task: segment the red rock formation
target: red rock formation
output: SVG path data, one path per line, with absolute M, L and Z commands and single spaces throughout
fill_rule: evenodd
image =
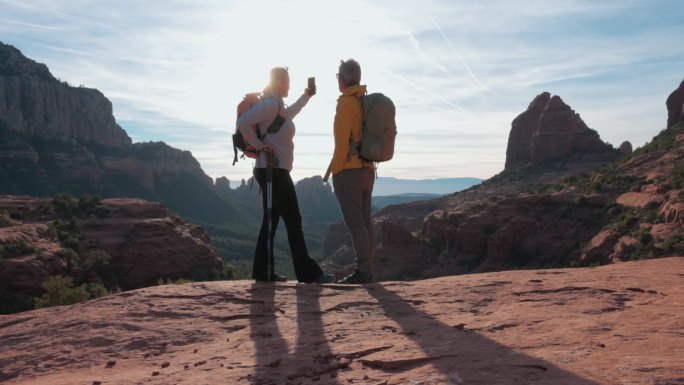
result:
M 684 257 L 622 263 L 602 267 L 475 274 L 411 282 L 391 282 L 361 286 L 276 284 L 266 285 L 243 281 L 165 285 L 108 296 L 94 301 L 0 317 L 0 382 L 19 385 L 121 384 L 363 384 L 618 385 L 680 384 L 684 374 L 684 364 L 680 354 L 684 341 L 682 333 Z
M 519 115 L 513 120 L 511 129 L 509 136 L 506 154 L 506 161 L 505 168 L 509 169 L 514 166 L 520 164 L 527 164 L 532 161 L 531 154 L 531 145 L 533 136 L 538 131 L 540 117 L 548 104 L 550 100 L 551 96 L 549 92 L 544 92 L 536 96 L 525 111 Z
M 154 285 L 160 279 L 190 277 L 193 270 L 222 269 L 223 263 L 202 228 L 183 221 L 160 204 L 136 199 L 108 199 L 102 201 L 111 211 L 106 217 L 81 219 L 76 220 L 84 233 L 81 242 L 82 256 L 93 250 L 104 250 L 112 256 L 112 269 L 119 275 L 118 283 L 124 290 Z M 37 249 L 23 256 L 0 258 L 0 280 L 3 288 L 13 291 L 36 294 L 41 292 L 41 283 L 51 275 L 66 275 L 67 263 L 60 253 L 63 249 L 55 233 L 47 228 L 54 218 L 54 214 L 43 214 L 40 199 L 29 197 L 0 196 L 0 211 L 15 212 L 23 217 L 21 225 L 0 228 L 0 245 L 17 244 L 21 239 Z
M 125 131 L 115 123 L 111 103 L 97 90 L 71 87 L 53 77 L 46 66 L 25 57 L 16 48 L 0 43 L 0 194 L 48 196 L 67 191 L 73 194 L 93 193 L 108 197 L 129 196 L 161 201 L 182 215 L 210 223 L 215 223 L 235 216 L 238 210 L 226 199 L 222 199 L 214 188 L 213 180 L 205 174 L 200 165 L 190 152 L 173 148 L 162 142 L 132 143 Z
M 620 152 L 625 155 L 631 155 L 633 152 L 633 148 L 632 144 L 628 141 L 625 141 L 620 145 L 619 150 Z
M 96 143 L 108 147 L 124 147 L 131 144 L 131 140 L 123 129 L 116 123 L 112 113 L 112 104 L 98 90 L 72 87 L 55 79 L 44 64 L 37 63 L 25 57 L 14 47 L 0 43 L 0 120 L 10 129 L 27 135 L 64 141 L 77 140 Z
M 431 247 L 425 242 L 417 238 L 402 226 L 389 222 L 379 222 L 375 228 L 379 233 L 380 242 L 378 242 L 373 264 L 375 279 L 384 281 L 400 279 L 415 279 L 422 278 L 422 272 L 433 266 L 437 260 L 438 250 Z
M 597 132 L 587 127 L 578 114 L 562 101 L 559 96 L 553 96 L 545 108 L 540 118 L 538 128 L 532 139 L 531 154 L 531 160 L 533 164 L 575 153 L 585 153 L 608 152 L 613 148 L 601 141 Z
M 520 164 L 537 164 L 552 159 L 574 154 L 611 153 L 612 147 L 601 141 L 597 132 L 589 128 L 576 113 L 557 96 L 551 97 L 547 91 L 536 97 L 529 106 L 527 110 L 514 119 L 509 136 L 505 169 L 509 169 Z
M 666 105 L 668 112 L 668 117 L 667 126 L 668 128 L 684 120 L 684 79 L 679 87 L 671 93 L 666 101 Z
M 217 192 L 223 196 L 229 196 L 234 193 L 234 192 L 230 185 L 230 181 L 225 177 L 220 177 L 215 180 L 214 186 Z

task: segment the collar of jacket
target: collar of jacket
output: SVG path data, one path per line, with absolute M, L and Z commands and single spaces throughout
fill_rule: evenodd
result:
M 366 85 L 355 85 L 350 87 L 349 87 L 343 91 L 342 96 L 355 96 L 359 98 L 365 95 L 366 93 Z

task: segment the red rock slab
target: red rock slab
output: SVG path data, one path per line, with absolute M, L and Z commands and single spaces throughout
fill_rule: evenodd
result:
M 81 304 L 0 317 L 0 381 L 9 384 L 297 384 L 555 384 L 679 384 L 684 376 L 684 257 L 621 263 L 595 268 L 517 271 L 466 275 L 411 282 L 386 282 L 362 286 L 277 284 L 255 284 L 245 281 L 168 285 L 126 292 Z
M 660 205 L 664 200 L 662 195 L 640 192 L 628 192 L 621 195 L 617 198 L 617 203 L 626 206 L 635 207 L 639 207 L 639 208 L 648 206 L 651 204 L 655 204 Z

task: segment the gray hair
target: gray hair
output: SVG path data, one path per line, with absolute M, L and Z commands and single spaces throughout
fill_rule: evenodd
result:
M 359 63 L 353 59 L 350 59 L 346 61 L 341 60 L 339 68 L 339 75 L 343 82 L 347 87 L 361 84 L 360 83 L 361 77 L 361 69 Z

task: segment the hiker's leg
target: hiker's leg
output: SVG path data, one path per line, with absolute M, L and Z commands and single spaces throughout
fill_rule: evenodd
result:
M 371 272 L 372 270 L 373 261 L 375 253 L 375 241 L 371 216 L 372 198 L 372 194 L 375 176 L 375 174 L 372 170 L 368 169 L 369 170 L 363 178 L 364 184 L 364 190 L 362 196 L 362 206 L 364 222 L 367 229 L 369 241 L 369 258 L 371 265 Z
M 302 220 L 295 189 L 294 184 L 288 171 L 283 169 L 274 169 L 273 201 L 274 205 L 282 217 L 287 230 L 289 244 L 296 276 L 299 282 L 310 282 L 316 279 L 323 273 L 318 263 L 309 256 L 302 228 Z
M 261 189 L 262 211 L 262 223 L 257 241 L 253 265 L 252 279 L 267 280 L 267 276 L 266 272 L 267 268 L 267 238 L 268 234 L 267 211 L 267 203 L 265 191 L 266 185 L 266 173 L 264 168 L 254 168 L 254 176 Z
M 349 170 L 344 170 L 333 176 L 333 182 L 335 193 L 339 202 L 344 221 L 350 233 L 356 256 L 356 267 L 363 275 L 372 276 L 371 261 L 371 240 L 369 234 L 369 227 L 366 223 L 371 221 L 368 213 L 368 220 L 365 219 L 364 210 L 365 193 L 363 189 L 363 179 L 365 176 L 365 169 L 351 169 Z

